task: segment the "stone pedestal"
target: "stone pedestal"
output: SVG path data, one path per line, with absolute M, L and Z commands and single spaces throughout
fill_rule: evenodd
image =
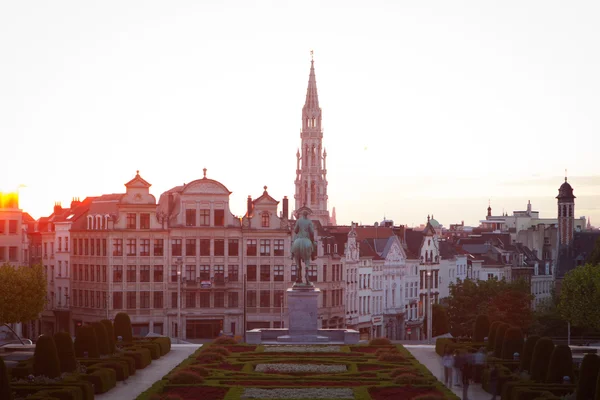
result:
M 289 320 L 289 331 L 291 335 L 317 335 L 318 323 L 317 319 L 318 313 L 318 298 L 321 292 L 320 289 L 312 287 L 313 288 L 300 290 L 296 289 L 287 289 L 287 300 Z

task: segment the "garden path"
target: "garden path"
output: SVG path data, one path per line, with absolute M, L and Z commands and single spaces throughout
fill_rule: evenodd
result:
M 432 374 L 441 382 L 443 382 L 443 370 L 441 357 L 435 352 L 435 345 L 416 345 L 402 344 L 418 361 L 431 371 Z M 468 400 L 490 400 L 492 396 L 483 389 L 480 384 L 470 384 L 468 391 Z M 454 386 L 450 389 L 462 399 L 462 387 Z
M 149 388 L 194 352 L 203 345 L 195 344 L 172 344 L 170 352 L 166 355 L 157 360 L 153 360 L 149 366 L 142 370 L 138 370 L 136 374 L 126 380 L 126 382 L 117 382 L 117 386 L 111 390 L 103 394 L 95 395 L 95 399 L 99 400 L 110 399 L 134 399 L 140 394 Z

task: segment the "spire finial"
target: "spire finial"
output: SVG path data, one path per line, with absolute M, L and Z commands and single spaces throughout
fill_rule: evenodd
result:
M 567 169 L 565 169 L 565 182 L 567 182 Z
M 206 178 L 207 168 L 203 168 L 203 176 L 205 180 Z
M 267 193 L 267 187 L 265 184 L 264 188 L 264 192 Z
M 310 52 L 311 58 L 311 62 L 315 61 L 314 60 L 314 52 L 312 49 Z
M 139 175 L 139 170 L 136 170 L 136 175 L 140 176 Z
M 427 217 L 427 221 L 429 224 L 430 218 L 429 213 Z

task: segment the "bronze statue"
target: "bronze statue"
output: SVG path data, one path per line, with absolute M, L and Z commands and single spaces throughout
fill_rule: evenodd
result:
M 296 262 L 297 270 L 297 275 L 296 284 L 302 284 L 302 261 L 304 261 L 305 275 L 305 284 L 312 286 L 308 276 L 308 267 L 309 267 L 315 245 L 314 238 L 314 228 L 312 222 L 307 218 L 308 213 L 305 209 L 300 217 L 296 222 L 294 229 L 295 235 L 291 250 L 293 258 Z

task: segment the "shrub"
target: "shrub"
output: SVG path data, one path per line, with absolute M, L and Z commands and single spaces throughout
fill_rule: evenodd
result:
M 381 354 L 399 353 L 399 351 L 397 348 L 393 347 L 388 347 L 390 348 L 381 348 L 376 350 L 375 355 L 378 356 L 383 355 Z
M 171 341 L 169 337 L 155 337 L 157 338 L 152 338 L 151 340 L 159 345 L 161 349 L 161 355 L 165 355 L 170 351 L 171 347 Z
M 204 377 L 199 374 L 192 371 L 181 370 L 175 373 L 168 379 L 171 384 L 200 384 L 204 382 Z
M 506 359 L 513 359 L 514 353 L 522 353 L 523 349 L 523 334 L 520 328 L 516 327 L 511 327 L 506 330 L 504 337 L 502 348 L 501 358 Z
M 378 356 L 378 361 L 387 362 L 401 362 L 406 360 L 406 358 L 400 354 L 398 353 L 391 353 L 387 352 L 389 353 L 385 353 Z
M 394 369 L 390 372 L 390 377 L 392 377 L 393 378 L 405 373 L 414 373 L 414 367 L 411 367 L 407 366 L 405 367 L 398 367 Z
M 197 361 L 200 363 L 206 364 L 213 363 L 221 363 L 225 361 L 225 357 L 221 354 L 208 352 L 203 352 L 205 353 L 199 353 L 201 354 L 197 357 Z
M 369 341 L 369 345 L 371 346 L 386 345 L 391 345 L 391 341 L 389 339 L 385 338 L 374 338 Z
M 67 372 L 72 372 L 76 370 L 77 364 L 75 356 L 75 352 L 72 337 L 66 332 L 57 332 L 53 336 L 57 350 L 58 355 L 60 364 L 60 369 L 62 373 Z
M 10 382 L 8 376 L 8 372 L 6 366 L 2 357 L 0 357 L 0 399 L 12 400 L 13 396 L 12 391 L 10 387 Z
M 499 321 L 495 321 L 490 324 L 490 326 L 488 334 L 487 351 L 490 352 L 494 350 L 496 333 L 497 327 L 503 322 Z
M 502 347 L 506 330 L 509 328 L 509 325 L 505 323 L 500 323 L 502 324 L 497 325 L 493 351 L 494 351 L 494 356 L 499 358 L 501 357 Z
M 486 315 L 477 315 L 474 326 L 473 339 L 476 342 L 483 342 L 485 338 L 488 334 L 490 327 L 489 317 Z
M 119 336 L 121 336 L 124 342 L 128 343 L 133 341 L 132 328 L 130 318 L 127 313 L 120 312 L 115 316 L 114 325 L 114 330 L 115 340 Z
M 204 377 L 208 376 L 210 373 L 211 372 L 207 369 L 201 366 L 196 364 L 193 364 L 186 368 Z
M 77 331 L 75 340 L 74 345 L 75 352 L 77 357 L 84 357 L 86 352 L 88 357 L 94 358 L 98 358 L 100 355 L 98 347 L 98 344 L 94 328 L 90 325 L 85 325 L 80 327 Z
M 161 394 L 154 394 L 149 397 L 149 400 L 184 400 L 183 398 L 175 394 L 163 393 Z
M 98 348 L 100 355 L 106 355 L 111 354 L 109 349 L 109 345 L 107 336 L 108 334 L 105 327 L 101 322 L 95 322 L 91 325 L 94 330 L 98 344 Z
M 543 337 L 537 341 L 534 347 L 529 372 L 532 380 L 539 383 L 544 382 L 545 380 L 551 355 L 554 348 L 554 343 L 549 337 Z
M 596 391 L 596 379 L 600 370 L 600 357 L 595 354 L 586 354 L 583 359 L 581 364 L 578 381 L 577 380 L 576 400 L 582 400 L 593 399 Z
M 525 342 L 521 356 L 521 370 L 529 371 L 534 348 L 536 343 L 540 338 L 538 335 L 530 335 Z
M 563 383 L 563 376 L 569 376 L 572 383 L 574 383 L 574 376 L 572 355 L 570 347 L 567 345 L 558 345 L 553 348 L 546 376 L 546 383 Z
M 99 368 L 97 369 L 92 369 L 89 373 L 80 375 L 82 379 L 83 379 L 93 384 L 95 394 L 100 394 L 104 393 L 108 391 L 116 386 L 116 373 L 114 370 L 106 368 Z
M 218 346 L 210 346 L 208 347 L 201 352 L 206 353 L 215 353 L 220 354 L 224 356 L 229 356 L 230 354 L 229 350 L 226 349 L 226 348 Z
M 60 376 L 60 363 L 54 339 L 50 336 L 46 335 L 42 335 L 37 339 L 34 355 L 34 360 L 33 371 L 35 375 L 41 375 L 50 378 L 55 378 Z
M 105 319 L 100 321 L 104 326 L 106 330 L 109 354 L 111 354 L 115 353 L 116 349 L 115 348 L 115 341 L 114 330 L 113 325 L 111 321 L 107 319 Z
M 151 364 L 152 360 L 150 351 L 144 348 L 140 348 L 132 347 L 134 348 L 129 348 L 125 351 L 124 355 L 132 357 L 135 361 L 135 369 L 142 369 L 146 367 Z
M 233 338 L 225 336 L 221 336 L 219 337 L 213 341 L 213 344 L 224 345 L 232 345 L 237 344 L 237 341 Z
M 423 395 L 418 395 L 414 397 L 412 397 L 412 400 L 442 400 L 446 398 L 444 395 L 440 394 L 421 394 Z
M 425 383 L 426 380 L 422 377 L 412 373 L 404 373 L 397 376 L 394 381 L 397 384 L 401 385 L 405 385 L 409 384 L 411 385 L 416 384 L 420 384 Z

